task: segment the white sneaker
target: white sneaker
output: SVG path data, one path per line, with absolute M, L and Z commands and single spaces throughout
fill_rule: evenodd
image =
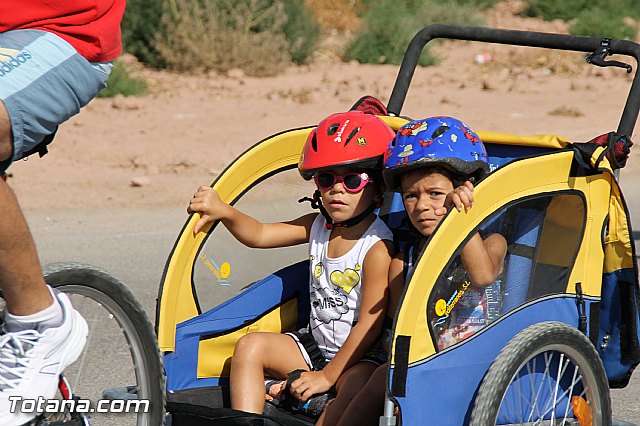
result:
M 58 386 L 59 374 L 79 357 L 85 345 L 89 327 L 84 319 L 72 306 L 66 294 L 53 291 L 63 311 L 63 321 L 59 327 L 48 328 L 41 332 L 33 329 L 10 333 L 4 330 L 0 338 L 0 426 L 14 426 L 21 425 L 35 418 L 40 413 L 34 412 L 23 413 L 19 411 L 11 413 L 12 404 L 20 406 L 8 398 L 18 396 L 22 399 L 36 400 L 39 398 L 50 399 L 54 397 Z

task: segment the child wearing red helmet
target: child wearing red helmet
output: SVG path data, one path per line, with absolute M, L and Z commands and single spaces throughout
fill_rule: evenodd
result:
M 250 247 L 269 248 L 309 243 L 311 311 L 308 328 L 295 333 L 249 333 L 237 342 L 231 365 L 231 408 L 254 413 L 262 413 L 265 400 L 264 374 L 283 381 L 291 371 L 296 372 L 295 379 L 289 379 L 287 392 L 300 403 L 299 408 L 307 413 L 319 415 L 318 407 L 309 406 L 312 396 L 324 394 L 333 389 L 338 393 L 333 405 L 346 405 L 357 390 L 384 358 L 370 350 L 381 334 L 385 312 L 392 233 L 373 212 L 380 203 L 382 195 L 381 160 L 394 133 L 384 122 L 375 116 L 356 111 L 330 115 L 309 134 L 298 167 L 303 179 L 313 179 L 317 187 L 312 203 L 322 214 L 312 213 L 287 222 L 275 223 L 262 223 L 224 203 L 212 188 L 204 186 L 199 188 L 190 203 L 189 211 L 202 215 L 194 230 L 197 234 L 207 223 L 219 220 L 241 242 Z M 326 421 L 321 416 L 318 425 Z

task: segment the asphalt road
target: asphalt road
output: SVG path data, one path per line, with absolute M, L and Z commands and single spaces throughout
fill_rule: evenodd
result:
M 28 211 L 26 215 L 37 244 L 42 263 L 69 261 L 88 263 L 105 269 L 126 283 L 143 305 L 152 319 L 155 308 L 158 286 L 167 257 L 186 218 L 185 208 L 150 209 L 130 210 L 126 209 L 96 210 L 82 209 L 78 210 Z M 640 392 L 640 374 L 635 374 L 630 385 L 625 389 L 612 391 L 614 417 L 640 424 L 640 407 L 638 403 Z M 629 203 L 632 211 L 640 213 L 640 200 L 636 198 Z M 634 215 L 632 221 L 640 225 L 640 215 Z
M 70 261 L 86 263 L 102 268 L 121 280 L 131 289 L 150 315 L 155 311 L 155 302 L 162 273 L 166 260 L 187 216 L 185 208 L 156 210 L 148 209 L 133 210 L 125 209 L 112 210 L 92 209 L 73 210 L 31 211 L 25 213 L 38 248 L 41 264 Z

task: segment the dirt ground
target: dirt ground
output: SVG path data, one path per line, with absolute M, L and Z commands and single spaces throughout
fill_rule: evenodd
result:
M 387 102 L 398 71 L 398 66 L 377 66 L 341 62 L 320 50 L 311 65 L 290 67 L 282 75 L 271 78 L 250 78 L 237 71 L 224 75 L 193 76 L 142 69 L 137 72 L 149 81 L 150 95 L 143 98 L 96 99 L 62 127 L 45 159 L 35 157 L 12 166 L 10 182 L 25 209 L 91 207 L 103 208 L 185 206 L 197 186 L 207 183 L 235 157 L 254 143 L 275 132 L 316 123 L 328 114 L 347 109 L 363 95 L 373 95 Z M 454 115 L 477 130 L 491 130 L 525 135 L 543 133 L 557 134 L 576 141 L 586 141 L 597 135 L 616 129 L 630 85 L 630 77 L 620 68 L 599 68 L 585 64 L 583 55 L 457 41 L 438 44 L 433 50 L 442 62 L 437 66 L 417 69 L 402 114 L 414 118 L 436 115 Z M 545 22 L 516 15 L 520 2 L 502 2 L 486 13 L 487 25 L 493 27 L 558 32 L 566 32 L 563 22 Z M 640 171 L 640 149 L 636 149 L 623 177 L 637 175 Z

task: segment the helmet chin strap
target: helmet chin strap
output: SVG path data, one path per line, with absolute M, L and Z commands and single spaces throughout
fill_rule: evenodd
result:
M 319 209 L 321 213 L 327 222 L 325 226 L 326 229 L 331 229 L 341 227 L 349 227 L 357 225 L 365 219 L 378 207 L 378 203 L 374 202 L 361 213 L 343 222 L 335 222 L 328 213 L 322 204 L 321 198 L 319 189 L 313 193 L 313 198 L 303 197 L 297 201 L 300 202 L 309 201 L 313 209 Z

